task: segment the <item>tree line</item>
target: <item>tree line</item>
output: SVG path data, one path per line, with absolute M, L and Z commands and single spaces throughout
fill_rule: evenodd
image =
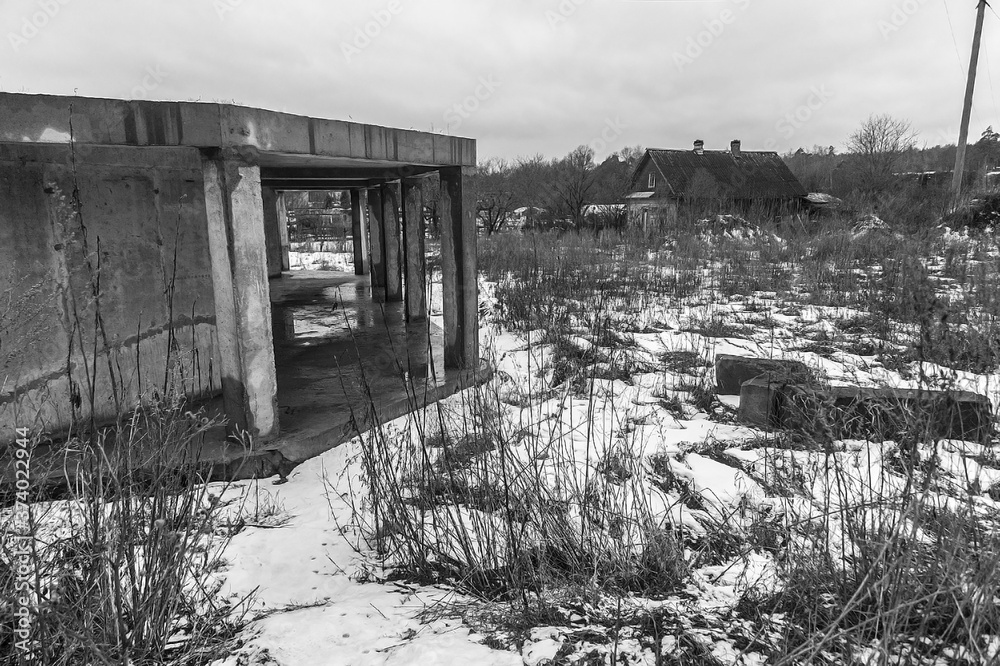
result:
M 624 147 L 597 164 L 593 148 L 582 145 L 560 158 L 547 159 L 540 154 L 515 159 L 491 158 L 480 164 L 474 181 L 477 191 L 477 214 L 481 225 L 488 235 L 496 232 L 515 221 L 515 211 L 520 211 L 519 220 L 529 226 L 582 228 L 589 226 L 621 228 L 626 220 L 624 206 L 620 205 L 628 191 L 628 182 L 633 169 L 644 153 L 641 146 Z
M 918 226 L 938 219 L 951 208 L 949 188 L 957 147 L 953 145 L 919 146 L 918 135 L 909 121 L 882 114 L 873 114 L 848 136 L 842 153 L 834 146 L 817 146 L 788 152 L 781 156 L 807 192 L 823 192 L 842 199 L 846 213 L 874 213 L 887 220 Z M 511 160 L 495 157 L 481 162 L 475 179 L 479 224 L 489 235 L 515 223 L 533 227 L 586 228 L 621 228 L 626 223 L 625 197 L 628 193 L 630 176 L 645 150 L 639 145 L 622 148 L 597 164 L 592 148 L 581 145 L 563 157 L 548 159 L 540 154 Z M 965 191 L 981 192 L 992 186 L 985 175 L 1000 164 L 1000 135 L 989 126 L 967 151 Z
M 919 136 L 908 121 L 885 115 L 872 115 L 848 137 L 843 154 L 834 147 L 814 146 L 810 149 L 800 148 L 782 157 L 807 191 L 829 193 L 844 200 L 849 208 L 876 212 L 884 217 L 907 218 L 907 222 L 917 225 L 936 219 L 954 206 L 950 189 L 957 148 L 955 144 L 929 145 L 919 140 Z M 993 188 L 988 174 L 1000 165 L 1000 135 L 990 126 L 985 129 L 978 140 L 967 148 L 962 191 L 977 197 Z

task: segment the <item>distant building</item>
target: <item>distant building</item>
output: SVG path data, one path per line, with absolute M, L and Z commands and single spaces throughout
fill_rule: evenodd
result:
M 813 192 L 808 194 L 805 198 L 806 209 L 810 216 L 821 216 L 830 213 L 844 210 L 844 203 L 841 199 L 826 193 Z
M 906 183 L 922 189 L 946 190 L 951 187 L 954 174 L 953 170 L 929 170 L 923 171 L 893 172 L 892 177 L 898 183 Z M 965 177 L 967 182 L 972 180 L 975 176 L 974 171 L 971 176 Z
M 333 192 L 316 190 L 312 191 L 286 192 L 284 195 L 290 243 L 317 241 L 332 241 L 347 242 L 351 240 L 352 228 L 350 201 L 348 196 L 345 207 L 339 196 L 334 196 Z
M 773 215 L 784 215 L 797 211 L 807 193 L 779 155 L 772 151 L 742 151 L 740 141 L 733 141 L 729 150 L 705 150 L 703 140 L 694 141 L 693 150 L 648 149 L 637 164 L 629 183 L 628 205 L 630 222 L 646 226 L 652 222 L 675 222 L 681 206 L 715 208 L 714 212 L 748 212 L 758 210 Z
M 510 219 L 510 227 L 518 229 L 523 229 L 530 226 L 538 221 L 546 212 L 545 208 L 525 206 L 513 209 Z
M 608 228 L 606 227 L 618 228 L 625 223 L 627 216 L 627 208 L 626 204 L 613 204 L 595 204 L 585 205 L 582 210 L 583 218 L 586 224 L 599 228 Z

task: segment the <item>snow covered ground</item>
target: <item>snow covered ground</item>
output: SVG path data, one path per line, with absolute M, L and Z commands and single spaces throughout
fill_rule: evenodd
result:
M 1000 405 L 1000 377 L 932 366 L 888 369 L 875 356 L 853 353 L 869 341 L 847 324 L 866 313 L 850 309 L 786 303 L 764 292 L 696 304 L 667 303 L 617 318 L 616 345 L 582 328 L 556 344 L 541 331 L 512 332 L 484 325 L 481 344 L 497 371 L 490 383 L 388 424 L 380 433 L 359 438 L 298 467 L 285 485 L 245 481 L 228 488 L 224 500 L 243 507 L 266 506 L 265 516 L 236 536 L 227 551 L 226 590 L 234 596 L 254 592 L 256 619 L 240 652 L 215 665 L 405 664 L 688 663 L 722 664 L 807 663 L 880 663 L 892 653 L 903 663 L 987 663 L 1000 657 L 1000 636 L 987 634 L 935 649 L 933 657 L 920 657 L 876 632 L 848 658 L 837 654 L 839 629 L 815 650 L 782 655 L 774 648 L 796 632 L 786 612 L 762 605 L 785 587 L 791 556 L 813 548 L 832 548 L 845 563 L 864 554 L 855 537 L 857 507 L 876 507 L 861 518 L 900 530 L 915 522 L 911 510 L 896 501 L 905 496 L 922 506 L 971 515 L 992 528 L 1000 507 L 1000 467 L 992 449 L 972 442 L 943 441 L 920 448 L 921 474 L 906 473 L 899 442 L 839 441 L 822 450 L 737 422 L 738 397 L 712 397 L 714 359 L 718 353 L 801 360 L 830 384 L 908 387 L 941 376 L 954 388 L 979 392 Z M 650 534 L 667 534 L 678 577 L 669 594 L 550 595 L 550 615 L 516 628 L 492 615 L 509 614 L 516 603 L 483 601 L 458 581 L 392 580 L 393 565 L 405 565 L 407 544 L 432 543 L 428 552 L 471 567 L 489 562 L 501 571 L 525 543 L 557 541 L 543 529 L 557 524 L 522 519 L 520 534 L 508 533 L 512 521 L 487 502 L 474 503 L 454 489 L 427 499 L 427 479 L 407 487 L 416 468 L 461 474 L 462 488 L 486 489 L 489 474 L 520 474 L 505 485 L 533 511 L 533 493 L 566 507 L 560 517 L 570 529 L 592 531 L 586 543 L 610 550 L 609 562 L 645 557 L 657 541 Z M 462 467 L 444 465 L 482 414 L 485 395 L 496 430 L 489 443 L 464 454 Z M 388 521 L 373 493 L 375 469 L 397 482 L 404 512 Z M 481 299 L 487 312 L 496 307 L 493 284 L 483 283 Z M 389 447 L 391 463 L 373 463 L 372 451 Z M 604 519 L 586 515 L 596 493 Z M 567 354 L 584 372 L 565 377 Z M 916 526 L 913 539 L 933 540 Z M 915 479 L 925 485 L 919 494 L 909 490 Z
M 326 270 L 354 273 L 353 257 L 350 253 L 342 252 L 333 252 L 323 251 L 309 252 L 291 251 L 289 255 L 290 270 Z
M 707 277 L 684 298 L 651 292 L 601 302 L 599 316 L 588 310 L 588 294 L 569 291 L 582 307 L 559 330 L 499 325 L 511 294 L 495 282 L 481 282 L 481 348 L 496 371 L 487 383 L 389 423 L 297 467 L 283 485 L 269 479 L 214 485 L 209 489 L 225 529 L 237 525 L 216 575 L 228 600 L 247 599 L 250 619 L 233 653 L 212 666 L 280 666 L 396 664 L 779 664 L 1000 663 L 1000 461 L 991 442 L 825 440 L 810 432 L 768 431 L 739 422 L 739 397 L 715 395 L 714 361 L 721 354 L 802 361 L 825 384 L 974 390 L 1000 405 L 1000 373 L 961 371 L 895 354 L 915 338 L 905 324 L 883 327 L 889 337 L 874 335 L 871 312 L 763 291 L 721 293 L 716 274 Z M 350 270 L 343 255 L 298 257 L 295 264 Z M 441 289 L 430 290 L 430 318 L 440 326 Z M 650 250 L 648 259 L 667 273 L 675 271 Z M 948 242 L 969 249 L 971 242 L 961 236 Z M 961 287 L 941 277 L 942 292 Z

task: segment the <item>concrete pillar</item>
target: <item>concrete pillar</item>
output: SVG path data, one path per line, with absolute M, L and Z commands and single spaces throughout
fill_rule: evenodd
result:
M 287 206 L 284 192 L 278 192 L 277 203 L 278 229 L 281 248 L 281 267 L 282 271 L 290 271 L 290 242 L 288 230 L 288 223 Z
M 383 212 L 382 194 L 380 188 L 374 187 L 367 190 L 368 208 L 369 234 L 371 285 L 373 289 L 384 289 L 386 285 L 385 260 L 385 251 L 383 237 Z
M 385 249 L 386 301 L 393 302 L 403 301 L 403 262 L 400 227 L 398 186 L 394 183 L 383 183 L 381 187 L 383 204 L 383 240 Z
M 366 275 L 369 269 L 368 248 L 367 227 L 364 215 L 362 196 L 362 190 L 350 190 L 351 205 L 352 233 L 355 275 Z
M 267 250 L 259 167 L 234 153 L 214 153 L 203 158 L 203 173 L 206 211 L 224 403 L 229 433 L 235 437 L 247 433 L 258 441 L 270 439 L 278 435 L 277 388 L 267 270 Z
M 444 362 L 446 368 L 475 368 L 478 364 L 478 323 L 477 244 L 475 210 L 476 198 L 471 181 L 474 167 L 448 167 L 440 169 L 441 191 L 440 203 L 441 215 L 441 247 L 443 288 L 444 341 Z
M 422 180 L 418 178 L 407 178 L 402 181 L 403 218 L 405 280 L 405 309 L 407 321 L 416 322 L 426 319 L 426 305 L 425 288 L 426 280 L 425 257 L 425 227 L 423 212 Z
M 282 253 L 280 227 L 280 223 L 278 211 L 278 202 L 279 196 L 276 190 L 270 187 L 261 187 L 264 226 L 266 245 L 267 273 L 268 277 L 280 277 L 282 270 Z

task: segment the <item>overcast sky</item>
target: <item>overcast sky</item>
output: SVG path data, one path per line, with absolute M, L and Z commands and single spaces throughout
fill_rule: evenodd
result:
M 786 150 L 817 145 L 842 147 L 851 131 L 871 113 L 887 113 L 910 120 L 926 145 L 956 142 L 975 17 L 974 0 L 376 0 L 3 0 L 0 9 L 5 41 L 0 47 L 0 91 L 105 97 L 221 101 L 315 116 L 476 137 L 480 156 L 563 155 L 582 143 L 594 146 L 600 158 L 627 145 L 682 149 L 701 137 L 709 148 L 723 148 L 739 137 L 745 149 Z M 1000 130 L 1000 16 L 988 9 L 970 137 L 974 140 L 988 124 Z

